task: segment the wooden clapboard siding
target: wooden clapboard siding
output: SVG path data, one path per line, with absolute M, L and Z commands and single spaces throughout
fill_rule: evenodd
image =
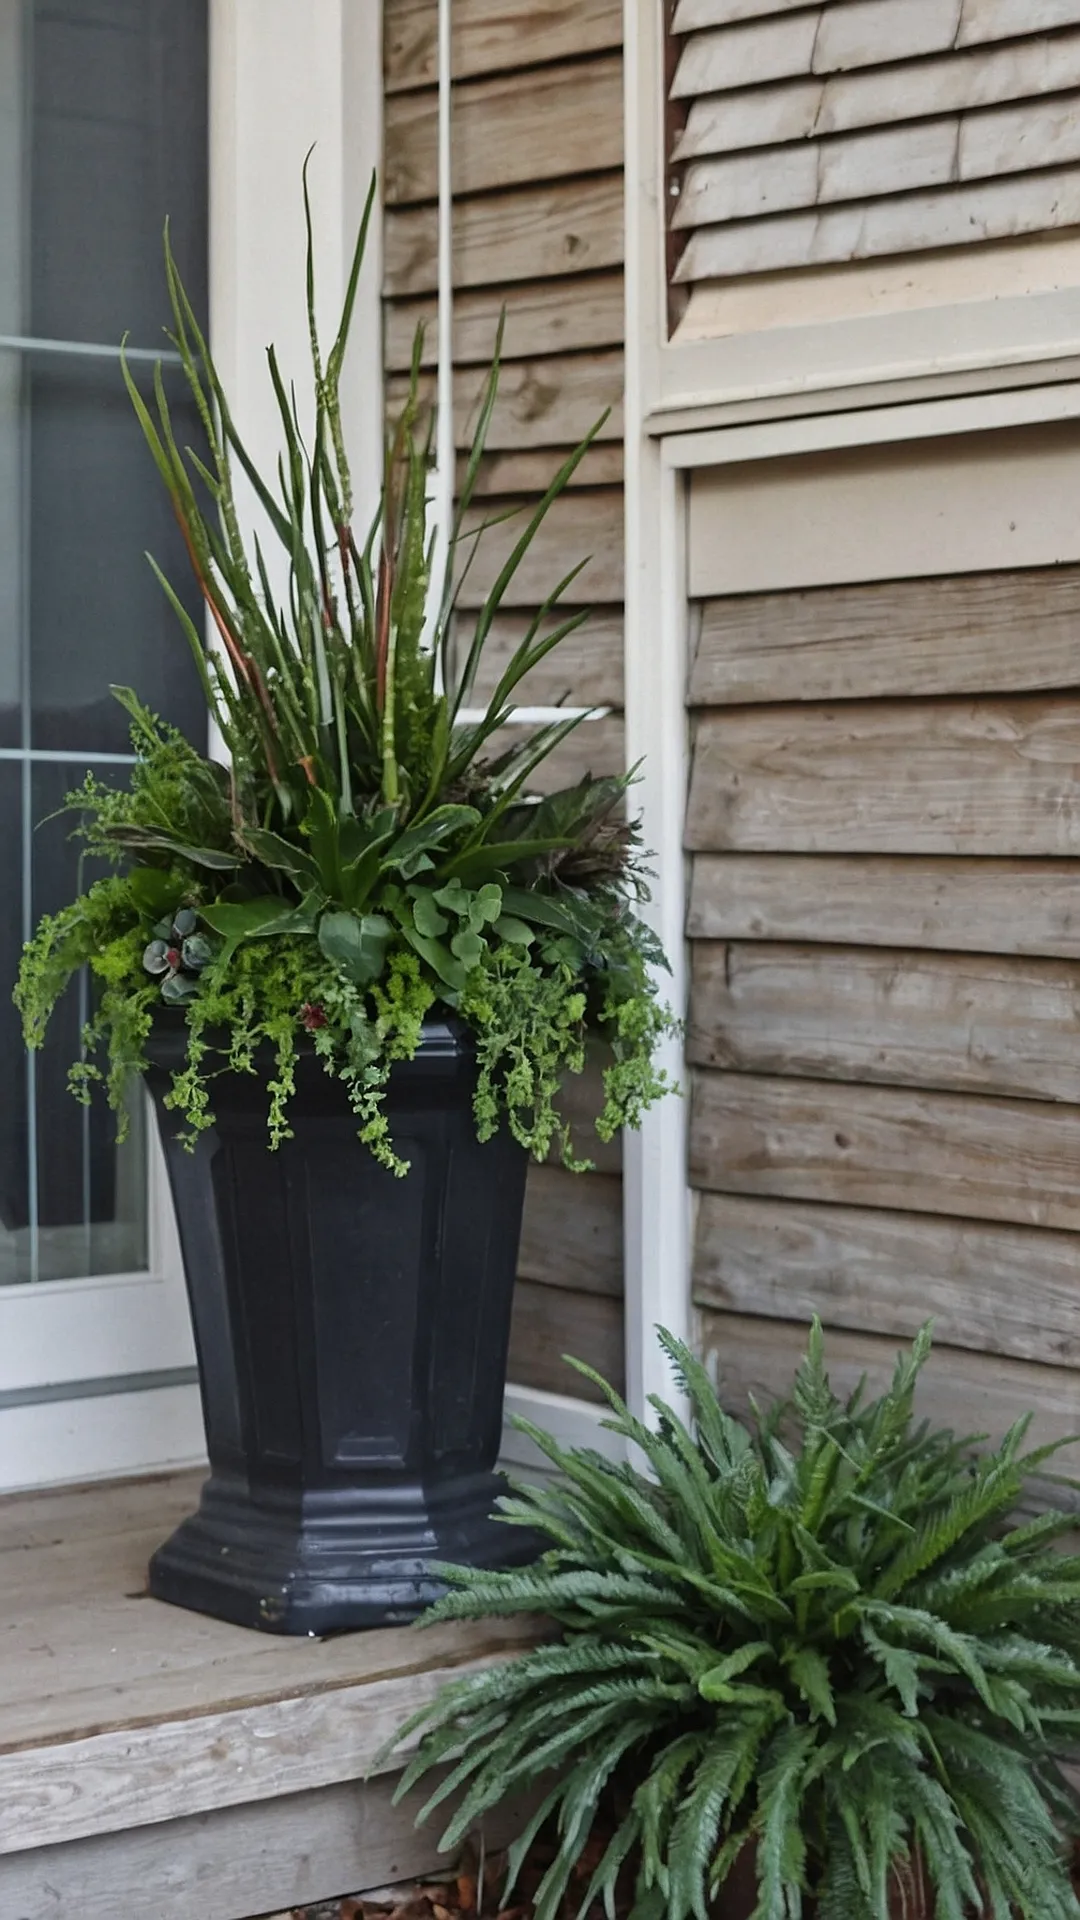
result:
M 1080 568 L 1067 567 L 814 589 L 706 600 L 689 684 L 693 706 L 1005 692 L 1067 688 L 1080 684 Z
M 566 1355 L 586 1362 L 620 1390 L 624 1382 L 622 1300 L 574 1289 L 557 1288 L 519 1277 L 515 1291 L 509 1360 L 509 1378 L 518 1384 L 595 1401 L 603 1400 L 599 1390 L 581 1378 L 566 1362 Z
M 623 617 L 621 609 L 592 611 L 582 627 L 553 649 L 519 684 L 514 697 L 524 705 L 549 705 L 572 700 L 573 704 L 621 707 L 623 695 Z M 489 698 L 531 622 L 528 614 L 501 614 L 493 624 L 477 676 L 475 696 L 478 701 Z
M 622 346 L 624 335 L 624 294 L 622 272 L 616 270 L 456 292 L 453 317 L 454 365 L 489 367 L 500 320 L 505 314 L 503 348 L 506 362 L 587 349 Z M 437 357 L 436 306 L 434 296 L 391 301 L 386 308 L 385 362 L 389 371 L 409 370 L 417 325 L 425 325 L 423 365 L 433 368 Z
M 571 181 L 559 181 L 458 201 L 455 208 L 454 283 L 466 287 L 493 286 L 623 265 L 622 172 L 614 171 Z M 433 292 L 437 287 L 437 209 L 434 205 L 386 212 L 384 226 L 384 286 L 388 295 L 395 297 Z
M 550 793 L 580 781 L 587 773 L 596 776 L 621 773 L 625 765 L 625 735 L 622 714 L 612 714 L 593 721 L 583 720 L 530 775 L 529 786 L 533 792 Z M 491 740 L 492 757 L 519 743 L 523 730 L 519 726 L 496 731 Z
M 486 701 L 533 614 L 579 560 L 587 561 L 569 604 L 594 608 L 587 623 L 538 667 L 515 693 L 521 705 L 600 706 L 612 712 L 580 726 L 530 782 L 540 790 L 622 768 L 623 420 L 622 0 L 455 0 L 452 16 L 452 92 L 454 436 L 461 470 L 504 308 L 501 381 L 468 526 L 489 522 L 460 593 L 456 644 L 467 642 L 470 623 L 554 474 L 606 410 L 608 417 L 574 475 L 570 492 L 554 504 L 503 599 L 472 699 Z M 562 1096 L 576 1151 L 598 1170 L 578 1177 L 553 1164 L 530 1173 L 509 1372 L 516 1384 L 565 1393 L 581 1391 L 560 1355 L 572 1350 L 616 1380 L 622 1375 L 621 1144 L 599 1142 L 592 1124 L 603 1098 L 595 1065 Z M 387 208 L 384 225 L 385 352 L 388 415 L 402 406 L 417 324 L 425 324 L 422 399 L 434 404 L 436 355 L 438 78 L 436 0 L 388 0 L 385 31 Z
M 453 134 L 453 179 L 455 196 L 622 168 L 622 63 L 620 53 L 588 61 L 552 65 L 459 84 L 454 91 Z M 389 96 L 386 109 L 385 203 L 394 206 L 437 199 L 438 91 L 433 89 Z
M 735 1071 L 971 1092 L 1080 1103 L 1080 979 L 1074 962 L 982 955 L 926 954 L 911 950 L 697 941 L 694 946 L 688 1056 L 697 1064 Z
M 961 1434 L 984 1434 L 998 1440 L 1018 1417 L 1034 1412 L 1028 1440 L 1032 1446 L 1053 1442 L 1080 1431 L 1080 1375 L 1071 1367 L 1052 1367 L 941 1346 L 932 1353 L 916 1393 L 915 1415 Z M 764 1404 L 789 1394 L 792 1375 L 806 1349 L 805 1324 L 704 1311 L 700 1317 L 699 1338 L 706 1354 L 715 1360 L 722 1399 L 731 1411 L 746 1416 L 751 1395 Z M 887 1336 L 833 1332 L 828 1339 L 827 1356 L 831 1380 L 837 1393 L 850 1394 L 865 1375 L 869 1392 L 880 1393 L 888 1386 L 895 1364 L 898 1342 Z M 1076 1453 L 1063 1453 L 1059 1470 L 1077 1472 Z M 1054 1498 L 1062 1499 L 1061 1489 L 1048 1489 Z
M 688 929 L 692 938 L 840 942 L 856 945 L 917 946 L 924 949 L 1034 955 L 1080 959 L 1080 864 L 1074 860 L 930 859 L 887 857 L 698 854 L 693 863 Z
M 575 354 L 510 362 L 502 372 L 486 441 L 493 452 L 575 446 L 595 429 L 599 440 L 622 443 L 623 352 L 615 350 L 583 356 Z M 465 370 L 455 378 L 454 399 L 455 441 L 462 450 L 471 445 L 489 376 L 485 368 Z M 410 389 L 407 375 L 388 376 L 386 390 L 388 415 L 393 420 L 404 406 Z M 419 388 L 422 403 L 434 404 L 434 374 L 424 374 Z M 561 463 L 549 457 L 541 493 Z
M 534 0 L 454 0 L 452 19 L 452 70 L 455 80 L 622 48 L 622 0 L 544 0 L 541 6 Z M 384 0 L 384 53 L 386 94 L 433 84 L 438 78 L 437 0 Z
M 874 1209 L 708 1194 L 701 1197 L 696 1223 L 695 1290 L 699 1304 L 719 1311 L 806 1321 L 817 1311 L 833 1327 L 909 1340 L 928 1316 L 933 1316 L 936 1337 L 945 1344 L 1053 1365 L 1080 1367 L 1080 1296 L 1077 1243 L 1073 1234 Z
M 719 850 L 1064 856 L 1080 853 L 1080 791 L 1074 779 L 1080 760 L 1080 699 L 1066 695 L 955 701 L 868 701 L 839 706 L 765 706 L 705 715 L 697 728 L 687 827 L 688 845 L 695 849 Z
M 561 1167 L 547 1165 L 530 1168 L 518 1271 L 525 1280 L 618 1299 L 622 1293 L 622 1182 L 617 1176 L 595 1172 L 576 1174 Z
M 709 1190 L 891 1209 L 1080 1230 L 1080 1112 L 1073 1106 L 949 1093 L 698 1070 L 693 1074 L 690 1162 L 692 1183 Z

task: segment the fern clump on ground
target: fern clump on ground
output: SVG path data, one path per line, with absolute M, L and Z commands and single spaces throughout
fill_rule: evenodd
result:
M 610 1915 L 630 1882 L 635 1920 L 705 1920 L 739 1859 L 755 1856 L 758 1920 L 889 1920 L 906 1892 L 938 1920 L 1079 1920 L 1063 1838 L 1076 1827 L 1076 1805 L 1059 1763 L 1080 1732 L 1080 1555 L 1063 1550 L 1070 1517 L 1012 1518 L 1027 1477 L 1056 1449 L 1023 1450 L 1028 1420 L 1018 1422 L 992 1452 L 913 1421 L 913 1392 L 931 1341 L 924 1329 L 880 1400 L 833 1395 L 817 1323 L 790 1401 L 745 1425 L 725 1415 L 704 1369 L 678 1341 L 661 1337 L 694 1410 L 691 1429 L 657 1399 L 658 1432 L 647 1431 L 594 1373 L 614 1412 L 606 1425 L 627 1439 L 642 1468 L 559 1446 L 526 1425 L 560 1477 L 544 1487 L 519 1486 L 504 1504 L 506 1520 L 540 1531 L 549 1549 L 532 1569 L 502 1573 L 442 1568 L 452 1588 L 428 1620 L 542 1613 L 563 1631 L 513 1664 L 453 1683 L 403 1731 L 422 1738 L 400 1791 L 444 1768 L 422 1814 L 455 1803 L 442 1844 L 452 1846 L 505 1795 L 539 1788 L 542 1801 L 511 1856 L 512 1879 L 546 1822 L 559 1842 L 537 1898 L 537 1920 L 555 1920 L 602 1801 L 618 1807 L 617 1824 L 587 1887 L 580 1912 L 601 1896 Z

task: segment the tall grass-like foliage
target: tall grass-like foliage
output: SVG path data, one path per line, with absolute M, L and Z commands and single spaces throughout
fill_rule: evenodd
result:
M 432 588 L 426 509 L 428 438 L 419 419 L 419 334 L 407 403 L 387 446 L 380 508 L 371 528 L 357 532 L 339 393 L 374 190 L 372 185 L 334 341 L 324 350 L 317 328 L 310 209 L 306 268 L 313 394 L 304 421 L 271 347 L 267 364 L 282 428 L 276 475 L 261 474 L 244 443 L 166 238 L 165 263 L 176 350 L 205 436 L 201 451 L 178 445 L 159 366 L 148 405 L 125 363 L 128 393 L 180 526 L 213 637 L 208 648 L 169 581 L 158 575 L 186 635 L 229 766 L 214 764 L 122 689 L 138 763 L 127 791 L 90 779 L 71 797 L 89 851 L 119 868 L 42 925 L 25 952 L 17 993 L 29 1045 L 40 1046 L 54 1004 L 75 971 L 89 964 L 99 992 L 75 1081 L 85 1090 L 99 1045 L 107 1047 L 109 1092 L 118 1103 L 163 1001 L 187 1021 L 188 1060 L 171 1093 L 193 1136 L 211 1123 L 209 1076 L 223 1064 L 250 1069 L 268 1055 L 270 1141 L 284 1137 L 297 1048 L 306 1034 L 350 1095 L 364 1140 L 399 1172 L 380 1104 L 392 1062 L 415 1052 L 424 1016 L 437 1005 L 456 1011 L 476 1035 L 479 1071 L 475 1119 L 482 1138 L 504 1120 L 539 1158 L 557 1138 L 571 1154 L 556 1104 L 561 1077 L 582 1067 L 590 1034 L 610 1045 L 601 1134 L 632 1123 L 664 1087 L 650 1060 L 668 1021 L 650 977 L 662 956 L 632 905 L 645 894 L 624 777 L 586 780 L 541 799 L 531 778 L 578 719 L 505 735 L 518 683 L 587 616 L 565 608 L 584 561 L 569 559 L 480 708 L 473 707 L 484 648 L 522 560 L 593 436 L 565 461 L 520 529 L 479 611 L 467 619 L 456 602 L 474 553 L 471 514 L 497 391 L 501 332 L 458 498 L 446 587 Z M 255 496 L 260 526 L 246 527 L 237 504 L 238 480 Z
M 1068 1517 L 1011 1518 L 1027 1478 L 1055 1449 L 1024 1451 L 1025 1419 L 990 1452 L 913 1420 L 913 1392 L 931 1343 L 924 1329 L 881 1399 L 838 1399 L 829 1385 L 818 1324 L 789 1402 L 744 1426 L 724 1413 L 703 1366 L 676 1340 L 661 1336 L 694 1410 L 689 1429 L 658 1399 L 656 1433 L 638 1423 L 608 1386 L 611 1430 L 627 1439 L 643 1470 L 558 1445 L 526 1426 L 559 1477 L 504 1501 L 506 1519 L 546 1535 L 548 1550 L 532 1569 L 503 1573 L 443 1568 L 452 1590 L 428 1619 L 475 1619 L 526 1612 L 547 1615 L 563 1631 L 508 1666 L 452 1684 L 402 1732 L 423 1735 L 400 1790 L 445 1767 L 422 1813 L 457 1802 L 442 1844 L 452 1845 L 507 1794 L 539 1788 L 540 1808 L 511 1854 L 514 1875 L 544 1822 L 557 1830 L 557 1853 L 540 1889 L 536 1920 L 555 1920 L 604 1795 L 617 1807 L 617 1825 L 584 1895 L 612 1912 L 628 1878 L 638 1920 L 684 1920 L 725 1913 L 723 1890 L 735 1861 L 752 1850 L 758 1875 L 755 1920 L 888 1920 L 921 1883 L 937 1920 L 1077 1920 L 1061 1836 L 1076 1827 L 1074 1800 L 1058 1763 L 1080 1730 L 1080 1556 L 1061 1550 Z

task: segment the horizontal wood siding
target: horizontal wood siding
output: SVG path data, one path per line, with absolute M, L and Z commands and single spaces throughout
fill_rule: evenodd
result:
M 505 311 L 501 381 L 470 526 L 496 521 L 481 539 L 459 598 L 459 621 L 466 633 L 538 499 L 573 447 L 608 414 L 567 495 L 555 503 L 504 599 L 474 692 L 486 699 L 537 608 L 579 559 L 587 562 L 564 611 L 589 606 L 589 620 L 520 686 L 524 705 L 567 703 L 607 710 L 577 729 L 533 783 L 547 788 L 623 767 L 623 270 L 622 0 L 455 0 L 452 14 L 455 434 L 460 461 L 469 445 L 500 319 Z M 621 1157 L 619 1143 L 600 1144 L 590 1123 L 602 1099 L 596 1068 L 564 1090 L 577 1152 L 593 1161 L 596 1172 L 576 1176 L 553 1164 L 530 1171 L 511 1352 L 514 1381 L 564 1394 L 583 1390 L 560 1356 L 573 1351 L 617 1381 L 623 1376 Z M 386 0 L 384 282 L 387 409 L 391 419 L 404 401 L 416 327 L 424 323 L 423 398 L 435 402 L 438 144 L 437 0 Z
M 693 992 L 687 1039 L 691 1109 L 690 1178 L 699 1192 L 693 1282 L 706 1346 L 717 1353 L 732 1404 L 787 1386 L 812 1312 L 824 1317 L 840 1382 L 863 1370 L 884 1381 L 896 1344 L 933 1316 L 941 1345 L 927 1381 L 925 1408 L 952 1425 L 997 1432 L 1031 1405 L 1044 1435 L 1074 1427 L 1080 1407 L 1080 709 L 1080 571 L 1063 567 L 735 595 L 698 603 L 689 690 L 694 751 L 687 816 Z

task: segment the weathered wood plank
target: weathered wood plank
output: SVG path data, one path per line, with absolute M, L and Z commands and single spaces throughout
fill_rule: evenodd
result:
M 679 34 L 804 8 L 807 0 L 678 0 L 672 23 L 672 33 Z
M 0 1858 L 0 1909 L 7 1920 L 55 1920 L 58 1914 L 78 1915 L 78 1920 L 138 1920 L 152 1898 L 153 1920 L 245 1920 L 256 1906 L 262 1913 L 338 1897 L 346 1890 L 383 1886 L 446 1868 L 449 1856 L 439 1854 L 437 1825 L 414 1826 L 420 1800 L 391 1805 L 395 1780 L 382 1778 L 365 1783 L 352 1782 L 244 1806 L 217 1808 L 200 1814 Z M 484 1836 L 489 1848 L 504 1844 L 520 1827 L 520 1815 L 515 1823 L 501 1822 L 503 1837 L 490 1825 Z
M 959 47 L 972 46 L 984 41 L 1038 33 L 1074 24 L 1080 20 L 1080 0 L 964 0 L 956 42 Z
M 528 448 L 573 449 L 595 428 L 601 441 L 621 442 L 624 360 L 621 350 L 502 362 L 495 404 L 485 442 L 492 451 L 514 452 Z M 459 370 L 454 381 L 455 440 L 459 450 L 471 447 L 488 377 L 486 368 Z M 387 417 L 393 422 L 405 407 L 410 384 L 406 375 L 389 376 L 386 385 Z M 435 404 L 434 374 L 423 374 L 418 388 L 422 405 Z M 564 456 L 552 456 L 547 460 L 547 486 Z
M 1076 687 L 1080 680 L 1076 640 L 1080 611 L 1080 568 L 1064 567 L 829 587 L 705 601 L 690 681 L 689 703 L 699 706 L 899 696 L 904 698 Z
M 681 160 L 791 141 L 818 139 L 864 127 L 884 127 L 909 118 L 912 98 L 890 67 L 788 81 L 771 86 L 700 96 L 692 101 L 685 126 L 675 143 L 674 158 Z M 1080 84 L 1080 34 L 1064 32 L 1051 40 L 1036 35 L 1010 44 L 975 49 L 960 59 L 951 54 L 923 60 L 911 73 L 917 81 L 920 114 L 927 117 L 1064 92 Z
M 816 941 L 1080 958 L 1080 865 L 1075 861 L 976 860 L 698 854 L 693 861 L 688 930 L 696 938 Z
M 484 455 L 476 480 L 474 491 L 477 500 L 525 493 L 539 498 L 547 488 L 559 467 L 572 449 L 556 449 L 546 446 L 538 449 L 496 452 Z M 568 482 L 568 487 L 575 492 L 582 488 L 622 486 L 624 476 L 624 450 L 621 437 L 618 441 L 596 442 L 584 454 Z M 458 459 L 458 484 L 460 489 L 466 466 L 466 454 L 460 453 Z
M 613 714 L 597 719 L 585 719 L 529 777 L 528 788 L 530 792 L 549 793 L 574 784 L 589 774 L 596 776 L 620 773 L 625 770 L 625 730 L 622 716 Z M 501 752 L 519 738 L 522 730 L 506 728 L 492 736 L 491 747 L 493 753 Z
M 913 193 L 734 224 L 697 228 L 691 235 L 673 276 L 679 284 L 802 266 L 874 258 L 907 252 L 996 240 L 1075 225 L 1080 219 L 1080 166 L 1060 166 L 1027 176 L 1014 176 Z
M 1073 162 L 1080 157 L 1080 134 L 1070 99 L 1064 99 L 1038 99 L 969 116 L 953 115 L 779 148 L 772 152 L 696 160 L 687 169 L 672 222 L 679 230 L 799 209 L 940 187 Z
M 570 496 L 564 495 L 553 503 L 508 588 L 503 603 L 507 610 L 539 607 L 579 560 L 590 556 L 574 587 L 576 599 L 594 606 L 621 604 L 624 586 L 623 525 L 623 497 L 620 489 L 587 489 Z M 478 549 L 458 602 L 464 610 L 481 606 L 521 534 L 536 503 L 535 498 L 524 501 L 514 518 L 486 527 L 477 544 Z M 474 530 L 514 504 L 513 500 L 487 502 L 472 514 L 467 526 Z
M 604 1104 L 602 1073 L 611 1056 L 601 1047 L 597 1047 L 580 1075 L 567 1075 L 562 1082 L 557 1106 L 569 1129 L 575 1159 L 589 1161 L 599 1175 L 620 1174 L 622 1166 L 621 1135 L 608 1142 L 601 1141 L 595 1130 L 595 1121 Z M 553 1146 L 550 1164 L 561 1166 L 561 1156 Z
M 622 1179 L 616 1175 L 594 1173 L 576 1174 L 557 1166 L 532 1166 L 529 1171 L 518 1268 L 520 1278 L 560 1288 L 621 1298 L 623 1288 Z
M 519 684 L 513 698 L 520 705 L 552 705 L 568 699 L 572 704 L 622 707 L 623 694 L 623 620 L 621 610 L 592 613 L 583 626 L 566 637 Z M 530 616 L 522 613 L 499 616 L 490 630 L 474 689 L 477 704 L 489 698 L 530 624 Z
M 788 76 L 830 73 L 942 53 L 953 48 L 963 0 L 833 0 L 833 4 L 798 12 L 795 19 L 778 16 L 701 31 L 685 41 L 670 90 L 677 99 L 759 84 Z
M 452 73 L 455 80 L 490 72 L 514 69 L 622 47 L 622 0 L 545 0 L 542 9 L 532 0 L 455 0 L 452 18 Z M 384 40 L 385 85 L 388 93 L 434 83 L 438 80 L 437 0 L 384 0 Z
M 1080 983 L 1073 962 L 809 945 L 695 942 L 688 1054 L 697 1064 L 739 1071 L 1080 1102 Z
M 624 1381 L 623 1308 L 621 1300 L 519 1279 L 515 1289 L 508 1378 L 516 1384 L 593 1401 L 603 1400 L 599 1391 L 565 1362 L 566 1354 L 586 1362 L 620 1390 Z
M 928 1317 L 934 1316 L 936 1338 L 948 1345 L 1068 1368 L 1080 1367 L 1080 1247 L 1074 1233 L 984 1225 L 958 1219 L 879 1210 L 707 1194 L 701 1197 L 697 1214 L 693 1296 L 702 1307 L 805 1322 L 816 1312 L 833 1327 L 909 1340 Z
M 1080 700 L 1026 696 L 1010 700 L 865 702 L 844 706 L 772 706 L 706 714 L 697 729 L 687 824 L 687 845 L 694 850 L 915 853 L 1053 857 L 1080 853 Z
M 1080 1374 L 1070 1368 L 1045 1367 L 941 1346 L 934 1351 L 921 1378 L 915 1401 L 916 1415 L 961 1434 L 987 1434 L 997 1440 L 1023 1413 L 1035 1412 L 1028 1438 L 1032 1446 L 1061 1439 L 1080 1430 Z M 721 1398 L 729 1410 L 745 1417 L 751 1394 L 765 1405 L 789 1393 L 794 1372 L 806 1348 L 806 1325 L 707 1312 L 701 1314 L 700 1335 L 703 1351 L 714 1357 L 720 1376 Z M 898 1349 L 893 1339 L 833 1331 L 827 1335 L 826 1350 L 830 1377 L 837 1393 L 851 1393 L 864 1373 L 871 1393 L 883 1392 L 891 1378 Z M 1074 1451 L 1062 1454 L 1061 1471 L 1077 1471 Z
M 454 90 L 452 164 L 454 195 L 465 195 L 617 168 L 623 164 L 621 54 L 605 54 L 591 60 L 520 70 L 493 78 L 459 84 Z M 438 196 L 438 90 L 434 89 L 389 95 L 386 104 L 384 179 L 388 207 L 436 200 Z
M 500 317 L 505 307 L 504 355 L 507 360 L 547 357 L 558 353 L 623 345 L 625 328 L 623 275 L 619 269 L 484 289 L 455 289 L 453 320 L 454 365 L 490 365 Z M 436 304 L 433 297 L 389 301 L 385 309 L 386 367 L 393 372 L 409 370 L 416 326 L 425 324 L 423 365 L 434 368 L 437 360 Z
M 621 171 L 571 181 L 510 190 L 502 194 L 461 200 L 455 206 L 454 279 L 458 287 L 496 286 L 621 266 L 623 256 L 623 183 Z M 384 224 L 384 293 L 394 297 L 428 293 L 437 288 L 437 209 L 433 207 L 388 210 Z
M 691 1184 L 708 1190 L 978 1218 L 1071 1230 L 1080 1229 L 1080 1113 L 1075 1108 L 1023 1101 L 696 1070 L 693 1076 L 690 1163 Z

